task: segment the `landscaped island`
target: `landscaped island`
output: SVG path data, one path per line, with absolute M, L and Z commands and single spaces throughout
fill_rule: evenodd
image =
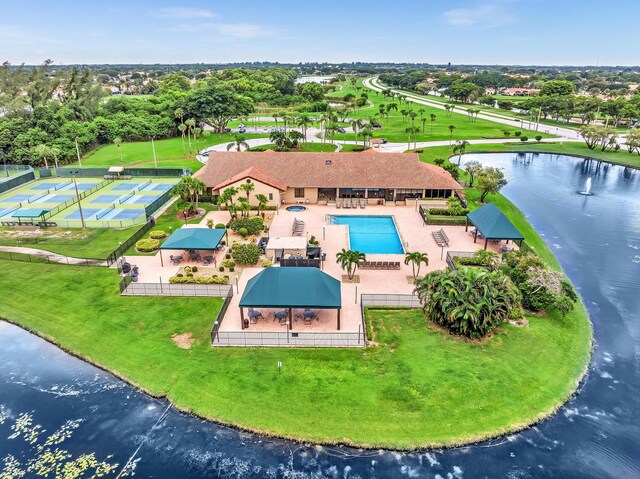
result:
M 108 369 L 151 394 L 166 397 L 178 407 L 204 417 L 256 431 L 306 441 L 402 449 L 463 444 L 518 430 L 554 412 L 574 392 L 588 362 L 592 335 L 587 314 L 581 303 L 567 315 L 526 316 L 530 326 L 501 325 L 490 338 L 480 341 L 463 340 L 450 335 L 426 320 L 420 310 L 370 310 L 366 316 L 373 332 L 373 344 L 365 349 L 297 349 L 211 348 L 210 326 L 223 300 L 216 298 L 125 297 L 118 295 L 116 270 L 82 267 L 1 261 L 4 270 L 12 273 L 0 278 L 0 288 L 10 292 L 0 306 L 0 316 L 47 338 L 79 356 Z M 496 202 L 527 237 L 527 241 L 552 266 L 556 266 L 553 256 L 516 208 L 500 195 Z M 173 337 L 191 332 L 191 349 L 178 348 Z M 283 362 L 282 372 L 278 373 L 277 362 Z

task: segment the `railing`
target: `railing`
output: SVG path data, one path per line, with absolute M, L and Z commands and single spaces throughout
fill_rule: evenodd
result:
M 476 252 L 447 251 L 446 260 L 447 264 L 452 271 L 455 271 L 457 268 L 453 260 L 454 257 L 471 257 L 475 256 Z
M 106 260 L 107 262 L 107 266 L 110 267 L 114 263 L 132 246 L 140 239 L 152 228 L 155 226 L 155 221 L 152 219 L 146 223 L 132 235 L 118 246 L 115 250 L 108 255 Z
M 217 337 L 218 332 L 230 303 L 233 296 L 233 288 L 230 288 L 228 293 L 215 319 L 210 333 L 211 342 L 212 346 Z
M 217 331 L 215 341 L 211 344 L 215 346 L 258 347 L 307 347 L 311 348 L 328 347 L 336 348 L 357 347 L 365 347 L 365 335 L 364 331 L 354 332 L 302 332 L 290 331 L 274 332 L 230 331 Z
M 419 208 L 419 212 L 423 220 L 424 225 L 428 224 L 428 216 L 422 205 L 420 205 Z
M 321 259 L 306 259 L 280 259 L 280 267 L 308 267 L 321 268 Z
M 125 168 L 122 175 L 136 177 L 178 177 L 191 175 L 192 171 L 187 168 Z M 109 168 L 89 167 L 61 167 L 55 169 L 56 176 L 61 177 L 69 177 L 73 176 L 82 177 L 103 177 L 106 175 L 110 175 Z
M 227 297 L 232 287 L 231 285 L 203 284 L 180 284 L 158 283 L 140 283 L 127 280 L 131 276 L 125 276 L 121 282 L 120 290 L 122 295 L 133 296 L 175 296 L 198 297 Z
M 362 310 L 367 307 L 389 307 L 408 308 L 415 309 L 423 307 L 417 296 L 413 294 L 362 294 L 360 300 Z

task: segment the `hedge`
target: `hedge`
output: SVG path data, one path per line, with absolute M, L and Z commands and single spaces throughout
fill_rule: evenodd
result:
M 152 252 L 158 249 L 160 245 L 160 241 L 156 239 L 149 238 L 143 239 L 138 241 L 135 246 L 136 250 L 143 252 Z
M 455 215 L 451 213 L 449 209 L 445 208 L 431 208 L 427 211 L 429 215 L 444 216 L 466 216 L 470 211 L 470 209 L 466 208 L 467 209 L 462 209 L 460 214 Z
M 466 225 L 466 216 L 441 216 L 427 215 L 427 224 L 432 225 L 453 225 L 457 226 Z

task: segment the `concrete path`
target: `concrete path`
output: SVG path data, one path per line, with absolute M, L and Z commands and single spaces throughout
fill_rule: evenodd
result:
M 39 257 L 55 263 L 74 265 L 103 266 L 106 266 L 106 261 L 102 260 L 77 258 L 69 257 L 43 250 L 33 248 L 12 246 L 0 246 L 0 252 L 17 253 Z

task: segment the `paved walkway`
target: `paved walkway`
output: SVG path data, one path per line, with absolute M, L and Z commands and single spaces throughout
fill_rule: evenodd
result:
M 102 260 L 78 258 L 65 256 L 47 251 L 33 248 L 12 246 L 0 246 L 0 252 L 17 253 L 27 255 L 35 256 L 46 259 L 50 262 L 73 265 L 106 266 L 106 261 Z

